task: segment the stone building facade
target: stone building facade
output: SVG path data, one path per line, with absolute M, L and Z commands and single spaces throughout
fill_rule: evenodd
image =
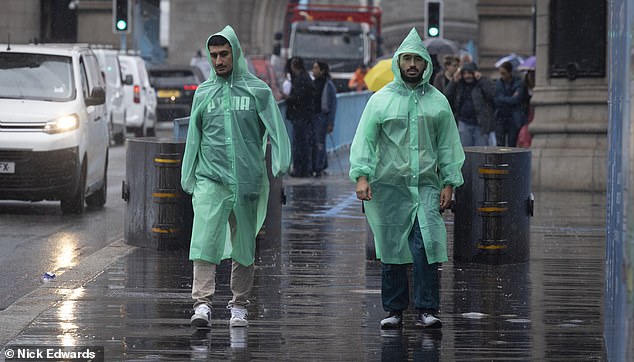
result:
M 477 51 L 477 60 L 482 71 L 494 78 L 498 76 L 494 64 L 499 57 L 513 52 L 525 56 L 533 54 L 537 55 L 536 86 L 534 91 L 535 119 L 529 128 L 533 134 L 532 159 L 532 180 L 534 189 L 603 191 L 606 183 L 608 77 L 581 78 L 571 81 L 564 78 L 553 78 L 548 73 L 550 36 L 549 32 L 551 3 L 559 0 L 482 0 L 474 1 L 444 0 L 444 36 L 463 45 L 471 41 Z M 228 24 L 234 25 L 246 52 L 253 54 L 270 54 L 274 43 L 274 34 L 282 29 L 287 1 L 271 0 L 219 0 L 213 1 L 169 0 L 169 36 L 165 49 L 165 62 L 174 64 L 187 63 L 204 42 L 208 35 Z M 383 5 L 382 33 L 384 50 L 388 53 L 397 46 L 412 26 L 417 27 L 422 35 L 424 24 L 424 2 L 420 0 L 393 0 L 385 7 L 386 0 L 321 0 L 312 2 L 360 5 Z M 42 0 L 4 0 L 0 21 L 0 39 L 10 36 L 13 42 L 29 42 L 42 36 L 42 28 L 50 14 L 42 14 Z M 111 0 L 80 0 L 76 5 L 77 42 L 109 44 L 118 48 L 120 38 L 112 33 Z M 149 6 L 157 7 L 161 0 L 133 0 L 135 4 L 143 4 L 141 12 Z M 136 48 L 131 35 L 127 40 L 128 48 Z M 148 36 L 143 28 L 141 37 Z

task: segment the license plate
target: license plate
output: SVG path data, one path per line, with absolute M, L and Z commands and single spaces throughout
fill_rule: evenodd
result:
M 176 90 L 159 90 L 158 93 L 158 97 L 161 98 L 172 98 L 172 97 L 176 98 L 180 97 L 180 91 Z
M 0 173 L 9 174 L 14 174 L 15 172 L 15 163 L 13 162 L 8 162 L 0 161 Z

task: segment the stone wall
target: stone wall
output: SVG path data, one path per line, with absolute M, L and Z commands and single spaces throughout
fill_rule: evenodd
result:
M 0 43 L 7 43 L 10 35 L 10 43 L 27 43 L 40 37 L 40 33 L 39 29 L 40 25 L 40 0 L 2 0 L 2 11 L 0 11 Z
M 533 0 L 479 0 L 477 5 L 479 32 L 478 64 L 483 73 L 497 79 L 498 74 L 494 64 L 500 57 L 513 53 L 523 56 L 529 56 L 534 54 L 533 23 Z
M 536 86 L 534 91 L 533 102 L 535 106 L 535 118 L 529 129 L 533 135 L 532 178 L 534 187 L 542 189 L 593 191 L 605 191 L 607 175 L 608 80 L 607 76 L 603 78 L 579 78 L 573 81 L 563 78 L 550 78 L 548 74 L 549 44 L 549 10 L 550 0 L 537 0 L 537 55 Z

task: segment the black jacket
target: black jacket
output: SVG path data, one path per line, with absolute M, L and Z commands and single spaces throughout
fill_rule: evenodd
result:
M 471 92 L 472 99 L 476 114 L 478 124 L 484 133 L 495 131 L 494 101 L 495 97 L 495 85 L 488 79 L 483 77 L 478 80 L 474 80 L 475 84 Z M 445 89 L 445 94 L 456 117 L 458 116 L 458 112 L 462 103 L 463 88 L 465 87 L 465 81 L 462 79 L 457 82 L 452 80 Z
M 313 104 L 314 100 L 314 88 L 313 83 L 307 72 L 303 72 L 297 76 L 293 75 L 291 79 L 291 92 L 286 101 L 287 106 L 286 117 L 292 121 L 309 121 L 313 118 L 314 108 Z

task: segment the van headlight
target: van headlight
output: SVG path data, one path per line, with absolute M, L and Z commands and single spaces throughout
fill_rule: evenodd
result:
M 51 134 L 60 133 L 70 131 L 79 128 L 79 119 L 77 115 L 73 114 L 71 115 L 66 115 L 53 120 L 47 122 L 44 128 L 44 132 Z

